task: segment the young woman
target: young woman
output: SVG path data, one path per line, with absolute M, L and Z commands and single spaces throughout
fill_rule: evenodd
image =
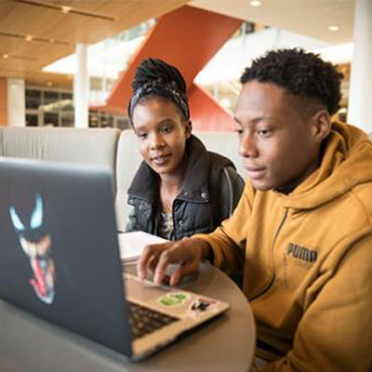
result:
M 145 231 L 173 241 L 193 234 L 210 232 L 232 213 L 240 197 L 244 187 L 244 181 L 237 173 L 232 162 L 223 156 L 207 151 L 201 141 L 191 134 L 192 128 L 184 78 L 177 68 L 157 59 L 147 59 L 139 65 L 132 83 L 133 93 L 128 109 L 129 118 L 136 134 L 139 150 L 144 160 L 141 164 L 128 191 L 128 202 L 133 208 L 126 231 Z

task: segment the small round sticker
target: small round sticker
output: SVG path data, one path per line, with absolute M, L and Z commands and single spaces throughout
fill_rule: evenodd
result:
M 180 306 L 184 304 L 188 298 L 187 294 L 183 292 L 171 292 L 164 295 L 159 299 L 159 304 L 160 304 L 167 307 L 173 307 Z

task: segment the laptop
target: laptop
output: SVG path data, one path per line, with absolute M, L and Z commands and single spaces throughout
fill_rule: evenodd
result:
M 174 287 L 160 286 L 148 281 L 139 281 L 136 276 L 124 272 L 125 268 L 120 259 L 114 205 L 112 174 L 107 166 L 79 165 L 22 159 L 0 158 L 0 298 L 46 320 L 99 343 L 133 360 L 140 360 L 175 340 L 183 333 L 211 319 L 228 310 L 230 304 Z

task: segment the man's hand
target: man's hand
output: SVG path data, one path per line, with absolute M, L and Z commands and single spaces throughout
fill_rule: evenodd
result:
M 180 265 L 178 269 L 173 272 L 170 278 L 170 285 L 177 285 L 183 277 L 196 272 L 201 259 L 209 257 L 211 249 L 207 243 L 201 239 L 191 238 L 185 238 L 179 241 L 160 244 L 155 244 L 146 246 L 139 260 L 137 267 L 138 275 L 142 281 L 147 277 L 148 269 L 154 272 L 154 282 L 157 284 L 161 284 L 166 275 L 166 269 L 168 265 L 177 263 Z

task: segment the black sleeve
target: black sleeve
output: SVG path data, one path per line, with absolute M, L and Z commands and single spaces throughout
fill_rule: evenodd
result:
M 135 208 L 133 208 L 130 213 L 128 217 L 128 223 L 127 221 L 125 232 L 129 232 L 136 231 L 137 221 Z

